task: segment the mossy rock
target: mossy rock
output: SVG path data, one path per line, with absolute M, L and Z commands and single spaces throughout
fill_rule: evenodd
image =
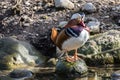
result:
M 42 55 L 41 54 L 40 52 L 36 50 L 33 46 L 26 42 L 20 41 L 13 38 L 4 38 L 0 39 L 0 70 L 12 69 L 24 66 L 33 66 L 44 63 L 46 58 Z
M 58 76 L 68 76 L 66 77 L 70 76 L 68 77 L 77 76 L 82 76 L 86 74 L 88 69 L 86 63 L 81 59 L 78 60 L 74 62 L 69 62 L 64 59 L 59 59 L 56 65 L 56 73 L 60 75 Z
M 105 51 L 111 50 L 116 48 L 120 48 L 120 31 L 114 30 L 110 30 L 110 31 L 103 33 L 92 36 L 90 39 L 83 47 L 79 48 L 78 52 L 81 54 L 83 54 L 87 56 L 85 60 L 87 64 L 93 64 L 91 65 L 100 64 L 98 65 L 105 64 L 111 64 L 120 63 L 120 49 L 115 50 L 107 52 Z M 92 57 L 87 57 L 90 56 Z

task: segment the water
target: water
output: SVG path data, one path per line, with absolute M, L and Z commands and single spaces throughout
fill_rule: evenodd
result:
M 74 78 L 76 77 L 67 78 L 69 77 L 61 77 L 58 75 L 57 75 L 53 72 L 41 74 L 36 74 L 35 79 L 40 80 L 113 80 L 111 78 L 111 74 L 116 71 L 119 70 L 120 70 L 120 67 L 106 67 L 108 68 L 104 67 L 98 67 L 100 68 L 96 67 L 89 67 L 89 70 L 87 75 L 86 76 L 82 76 L 81 78 L 81 76 Z
M 112 80 L 111 75 L 113 72 L 120 70 L 120 66 L 115 66 L 117 67 L 89 67 L 88 69 L 88 73 L 87 74 L 83 76 L 79 76 L 75 77 L 74 76 L 72 77 L 62 77 L 59 75 L 55 74 L 55 69 L 48 69 L 50 68 L 46 69 L 42 69 L 39 71 L 38 69 L 38 73 L 33 74 L 34 76 L 30 79 L 31 78 L 25 80 Z M 7 74 L 9 72 L 4 72 L 4 74 L 3 73 L 2 71 L 0 75 L 4 75 Z M 7 79 L 11 80 L 10 79 L 5 77 L 5 76 L 2 77 L 6 79 L 2 79 L 2 80 L 9 80 Z M 113 79 L 116 80 L 120 80 L 120 79 Z M 0 80 L 1 80 L 1 79 L 0 77 Z

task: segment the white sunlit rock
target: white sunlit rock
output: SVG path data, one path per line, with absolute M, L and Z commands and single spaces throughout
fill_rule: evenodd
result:
M 73 9 L 74 7 L 74 5 L 71 1 L 67 0 L 55 0 L 55 7 L 60 8 L 64 8 Z
M 100 32 L 100 22 L 98 21 L 89 21 L 87 24 L 87 25 L 90 29 L 90 32 Z

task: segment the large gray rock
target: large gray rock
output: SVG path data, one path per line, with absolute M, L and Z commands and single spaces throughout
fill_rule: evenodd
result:
M 98 65 L 103 64 L 107 64 L 120 63 L 120 31 L 115 30 L 111 30 L 105 33 L 99 34 L 92 37 L 91 38 L 85 45 L 78 50 L 79 52 L 80 53 L 85 55 L 88 57 L 84 60 L 86 60 L 87 64 L 96 65 L 94 64 Z
M 55 0 L 55 7 L 60 8 L 64 8 L 73 9 L 74 7 L 74 5 L 71 1 L 67 0 Z
M 28 43 L 27 42 L 19 41 L 15 39 L 11 38 L 4 38 L 0 39 L 0 69 L 12 69 L 17 67 L 28 66 L 33 66 L 44 63 L 44 62 L 46 58 L 43 56 L 42 56 L 40 52 L 39 52 L 32 46 Z

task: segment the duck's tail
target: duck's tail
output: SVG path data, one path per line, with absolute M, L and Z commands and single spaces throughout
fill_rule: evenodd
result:
M 51 35 L 51 39 L 54 43 L 55 45 L 56 43 L 56 39 L 58 35 L 58 33 L 57 29 L 53 27 L 52 30 Z

